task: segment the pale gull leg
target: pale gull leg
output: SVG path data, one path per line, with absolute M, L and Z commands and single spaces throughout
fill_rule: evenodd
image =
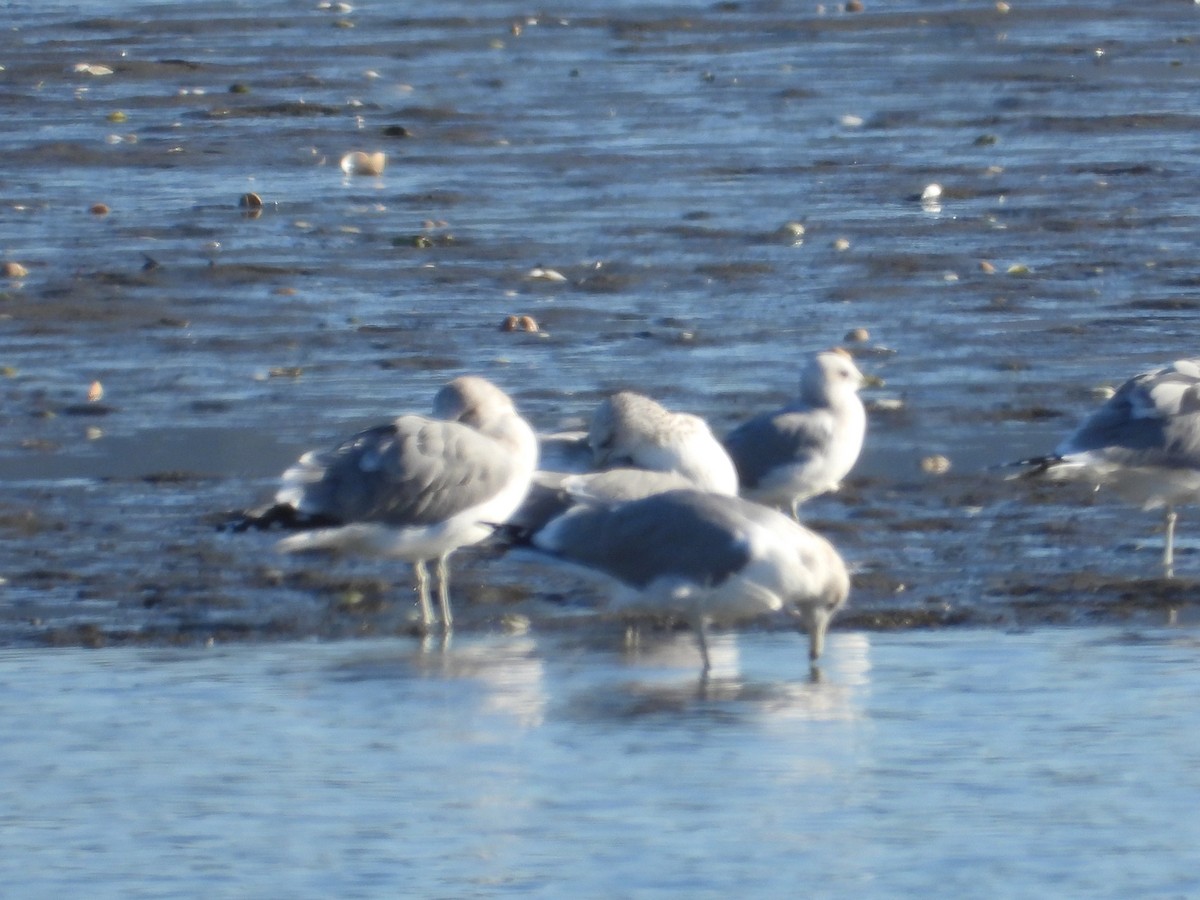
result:
M 434 620 L 429 591 L 428 574 L 423 560 L 419 560 L 413 563 L 413 567 L 416 583 L 424 631 L 428 632 L 432 627 Z
M 635 624 L 631 624 L 626 626 L 624 637 L 624 647 L 627 652 L 635 652 L 640 649 L 641 641 L 641 632 L 640 627 Z
M 798 497 L 792 499 L 790 505 L 791 515 L 793 520 L 798 523 L 800 522 L 799 509 L 800 505 L 800 501 Z
M 1163 562 L 1165 578 L 1174 578 L 1173 563 L 1173 549 L 1174 535 L 1177 515 L 1172 506 L 1168 506 L 1165 521 L 1164 553 Z
M 438 583 L 438 598 L 442 616 L 444 630 L 448 632 L 452 629 L 453 621 L 449 596 L 449 589 L 448 585 L 449 577 L 447 561 L 449 553 L 445 553 L 438 557 L 436 565 L 436 572 Z
M 692 617 L 692 626 L 696 633 L 702 660 L 702 677 L 707 677 L 711 669 L 711 663 L 708 648 L 707 631 L 706 618 L 703 613 L 698 613 Z
M 822 654 L 824 648 L 825 636 L 830 616 L 818 613 L 812 617 L 809 626 L 809 660 L 815 664 Z

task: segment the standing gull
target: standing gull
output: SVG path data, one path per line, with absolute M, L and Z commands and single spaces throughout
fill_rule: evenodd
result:
M 784 609 L 808 632 L 810 661 L 820 657 L 829 620 L 847 598 L 850 581 L 843 561 L 830 542 L 776 511 L 742 499 L 694 490 L 679 490 L 614 505 L 581 505 L 572 508 L 529 537 L 533 548 L 553 558 L 595 570 L 622 584 L 626 590 L 611 603 L 614 610 L 643 615 L 678 615 L 689 622 L 697 634 L 706 674 L 710 667 L 706 629 L 708 621 L 732 623 Z
M 1028 474 L 1068 480 L 1082 480 L 1098 487 L 1109 486 L 1123 499 L 1142 505 L 1144 509 L 1166 508 L 1163 564 L 1165 575 L 1173 578 L 1173 548 L 1177 504 L 1200 501 L 1200 358 L 1190 358 L 1132 377 L 1060 443 L 1053 455 L 1021 461 L 1034 467 Z
M 858 393 L 865 380 L 846 350 L 837 349 L 816 354 L 802 372 L 799 399 L 781 410 L 753 418 L 728 434 L 724 443 L 736 465 L 744 497 L 790 510 L 797 521 L 799 504 L 810 497 L 837 489 L 858 459 L 866 432 L 866 413 Z
M 279 551 L 329 550 L 411 561 L 425 630 L 434 624 L 426 562 L 435 559 L 443 627 L 452 628 L 446 560 L 455 549 L 482 541 L 513 514 L 525 497 L 537 460 L 537 437 L 504 392 L 483 378 L 465 375 L 446 384 L 434 398 L 434 418 L 405 414 L 393 422 L 361 432 L 329 450 L 309 452 L 285 472 L 273 506 L 264 511 L 248 514 L 237 530 L 281 524 L 300 531 L 279 541 Z

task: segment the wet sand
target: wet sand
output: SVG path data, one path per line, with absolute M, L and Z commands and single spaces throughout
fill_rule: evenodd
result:
M 43 10 L 0 38 L 5 175 L 0 180 L 0 255 L 28 272 L 0 280 L 0 642 L 11 645 L 176 644 L 413 633 L 408 574 L 392 564 L 278 558 L 269 537 L 218 532 L 226 515 L 269 494 L 274 477 L 301 452 L 403 411 L 425 410 L 438 384 L 468 371 L 500 382 L 541 431 L 577 424 L 606 391 L 630 387 L 709 418 L 719 433 L 792 394 L 802 357 L 864 327 L 871 337 L 851 347 L 862 368 L 885 382 L 871 392 L 867 452 L 841 493 L 807 505 L 806 521 L 832 539 L 856 571 L 851 601 L 835 630 L 1193 621 L 1200 528 L 1183 509 L 1176 580 L 1158 578 L 1161 518 L 1082 489 L 1011 482 L 989 466 L 1048 450 L 1096 401 L 1095 388 L 1195 352 L 1194 10 L 1187 4 L 998 10 L 992 5 L 784 14 L 770 4 L 582 8 L 571 18 L 520 16 L 491 3 L 408 19 L 379 8 L 339 14 L 268 3 L 244 14 L 202 5 Z M 583 640 L 620 642 L 622 626 L 580 614 L 597 596 L 561 574 L 480 550 L 462 554 L 453 581 L 461 630 L 578 629 Z M 351 150 L 386 151 L 389 165 L 379 178 L 344 176 L 337 162 Z M 512 314 L 536 317 L 541 334 L 502 332 Z M 920 460 L 935 453 L 950 459 L 948 475 L 924 474 Z M 932 181 L 945 188 L 936 209 L 913 199 Z M 562 272 L 561 283 L 530 278 L 537 265 Z M 248 190 L 263 198 L 261 211 L 238 205 Z

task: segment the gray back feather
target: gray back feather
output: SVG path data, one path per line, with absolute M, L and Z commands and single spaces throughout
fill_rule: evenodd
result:
M 802 464 L 812 455 L 828 444 L 830 436 L 828 427 L 816 411 L 796 411 L 763 415 L 746 422 L 726 436 L 725 445 L 736 466 L 740 482 L 744 487 L 754 488 L 776 467 L 782 463 Z
M 308 455 L 284 475 L 285 488 L 280 497 L 288 492 L 287 483 L 304 482 L 296 506 L 303 513 L 330 517 L 342 522 L 374 522 L 393 525 L 433 525 L 494 496 L 510 477 L 514 464 L 511 455 L 469 426 L 406 415 L 391 423 L 361 432 L 331 450 Z
M 658 578 L 676 576 L 711 585 L 719 584 L 749 563 L 750 553 L 738 518 L 731 510 L 731 498 L 688 490 L 665 493 L 615 506 L 577 507 L 554 524 L 554 547 L 543 548 L 566 560 L 595 568 L 635 588 L 642 588 Z

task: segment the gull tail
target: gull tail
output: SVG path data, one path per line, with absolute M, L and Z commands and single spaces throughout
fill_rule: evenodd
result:
M 300 531 L 334 526 L 342 523 L 332 517 L 302 513 L 290 504 L 275 504 L 237 513 L 219 527 L 219 530 L 240 533 L 251 529 L 265 531 L 276 527 L 289 531 Z

